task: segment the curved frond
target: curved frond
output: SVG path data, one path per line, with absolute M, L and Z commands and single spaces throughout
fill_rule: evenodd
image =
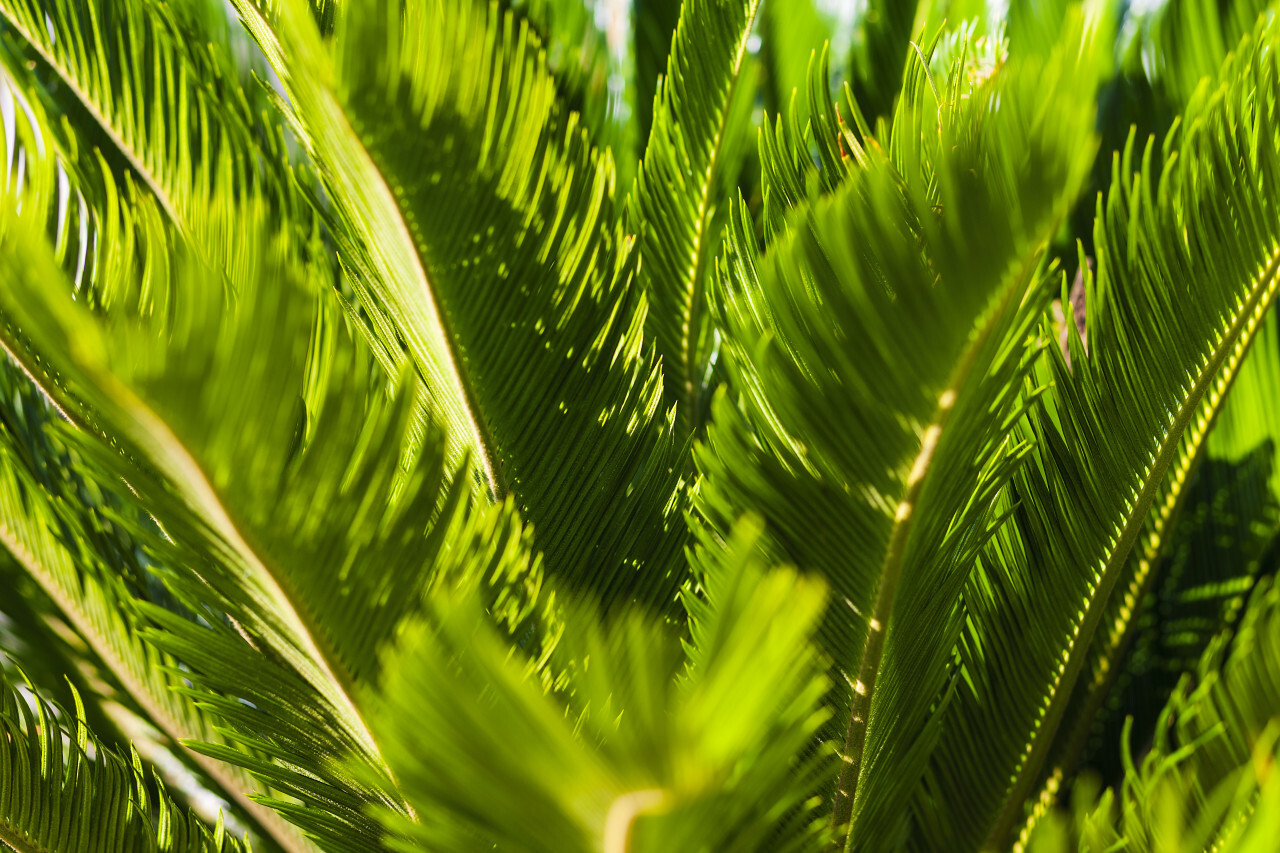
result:
M 1162 712 L 1150 750 L 1139 759 L 1129 754 L 1130 743 L 1125 743 L 1126 774 L 1122 785 L 1110 792 L 1072 828 L 1082 853 L 1120 849 L 1184 851 L 1261 851 L 1274 844 L 1275 836 L 1265 834 L 1274 825 L 1275 767 L 1280 730 L 1280 592 L 1271 580 L 1264 580 L 1250 599 L 1239 628 L 1217 636 L 1194 669 L 1185 674 Z M 1030 838 L 1033 853 L 1055 832 L 1048 823 Z
M 174 226 L 198 247 L 217 239 L 217 205 L 229 205 L 238 195 L 268 195 L 286 218 L 298 212 L 291 202 L 283 140 L 260 125 L 266 103 L 261 93 L 245 85 L 224 46 L 188 29 L 197 21 L 169 4 L 143 0 L 104 4 L 90 0 L 50 3 L 39 0 L 1 0 L 0 60 L 26 90 L 57 106 L 102 154 L 120 181 L 127 175 L 148 191 Z
M 198 671 L 222 695 L 256 683 L 246 673 L 258 667 L 260 683 L 292 684 L 295 714 L 257 720 L 237 701 L 207 703 L 240 748 L 202 747 L 206 754 L 247 767 L 273 788 L 298 797 L 304 804 L 271 803 L 312 834 L 367 850 L 378 838 L 363 812 L 368 799 L 399 803 L 359 708 L 358 688 L 376 678 L 376 653 L 405 614 L 414 610 L 431 578 L 431 549 L 440 549 L 466 501 L 466 478 L 444 476 L 439 433 L 413 437 L 409 430 L 415 388 L 408 383 L 393 397 L 372 357 L 345 327 L 326 282 L 309 281 L 296 257 L 278 243 L 263 247 L 255 218 L 238 221 L 240 293 L 227 294 L 221 276 L 155 238 L 142 222 L 117 224 L 119 254 L 97 271 L 95 314 L 73 301 L 71 285 L 50 287 L 62 277 L 42 233 L 47 211 L 55 204 L 48 170 L 32 169 L 24 192 L 10 198 L 3 217 L 5 346 L 69 417 L 82 428 L 78 452 L 108 477 L 122 478 L 163 529 L 119 519 L 149 549 L 183 603 L 217 627 L 226 615 L 272 653 L 273 661 L 228 628 L 223 646 L 199 640 L 196 625 L 167 622 L 164 611 L 149 612 L 177 638 L 165 650 L 214 664 Z M 383 785 L 352 788 L 327 756 L 359 753 Z M 406 440 L 423 444 L 414 468 L 400 469 Z M 299 771 L 323 783 L 321 794 L 299 782 Z M 254 762 L 245 755 L 264 751 L 281 762 Z M 148 210 L 143 199 L 119 212 Z M 222 657 L 196 657 L 218 647 Z M 290 741 L 289 727 L 307 736 Z
M 816 777 L 831 769 L 831 754 L 808 755 L 812 736 L 824 717 L 819 705 L 826 686 L 810 636 L 824 603 L 822 584 L 787 570 L 765 572 L 753 555 L 753 532 L 745 525 L 707 582 L 711 593 L 698 617 L 692 658 L 686 668 L 679 646 L 661 625 L 634 616 L 603 625 L 589 608 L 570 608 L 562 643 L 571 658 L 587 663 L 575 677 L 576 703 L 586 709 L 575 721 L 527 677 L 530 666 L 491 629 L 474 592 L 475 583 L 436 593 L 428 616 L 411 626 L 388 656 L 377 734 L 393 748 L 393 769 L 422 820 L 416 825 L 397 815 L 385 818 L 391 828 L 427 849 L 474 851 L 494 849 L 546 853 L 699 850 L 784 851 L 821 840 L 821 816 L 807 797 Z
M 113 853 L 124 850 L 146 853 L 236 853 L 247 847 L 226 833 L 220 822 L 211 830 L 187 811 L 176 806 L 155 777 L 144 768 L 136 752 L 128 757 L 117 755 L 99 744 L 78 717 L 74 718 L 37 695 L 20 692 L 15 686 L 0 680 L 0 842 L 21 853 Z M 157 787 L 154 799 L 148 788 L 153 784 Z
M 1182 672 L 1192 669 L 1221 626 L 1235 621 L 1280 529 L 1280 414 L 1272 404 L 1280 390 L 1280 315 L 1270 312 L 1232 382 L 1224 404 L 1209 400 L 1201 405 L 1207 428 L 1188 432 L 1154 502 L 1144 530 L 1129 557 L 1089 653 L 1089 658 L 1053 753 L 1045 784 L 1054 790 L 1079 759 L 1111 767 L 1125 714 L 1133 714 L 1134 736 L 1142 742 Z M 1041 797 L 1046 803 L 1054 796 L 1050 791 Z
M 679 583 L 683 525 L 675 505 L 680 455 L 661 405 L 660 373 L 643 342 L 644 303 L 633 285 L 634 252 L 613 221 L 613 171 L 608 158 L 592 149 L 575 115 L 560 108 L 540 44 L 513 17 L 460 0 L 407 4 L 389 0 L 337 17 L 333 40 L 322 42 L 305 13 L 286 3 L 279 19 L 270 21 L 250 2 L 237 5 L 285 82 L 305 138 L 336 206 L 343 260 L 355 272 L 372 321 L 369 336 L 389 365 L 411 361 L 425 381 L 433 410 L 446 426 L 454 462 L 469 453 L 494 498 L 512 494 L 558 582 L 616 602 L 640 596 L 650 605 L 669 610 Z
M 932 703 L 943 691 L 961 619 L 952 608 L 992 523 L 995 498 L 1023 450 L 1009 435 L 1026 363 L 1022 351 L 1036 313 L 1034 294 L 1045 247 L 1081 188 L 1092 158 L 1092 108 L 1078 98 L 1080 37 L 1046 61 L 1034 57 L 974 86 L 959 72 L 946 92 L 918 85 L 895 122 L 912 170 L 901 172 L 873 145 L 829 200 L 814 203 L 800 226 L 769 255 L 729 271 L 722 310 L 730 383 L 742 413 L 723 401 L 699 461 L 703 476 L 696 499 L 710 528 L 722 532 L 735 512 L 753 508 L 765 517 L 768 550 L 830 582 L 835 598 L 820 636 L 841 677 L 830 699 L 846 746 L 832 824 L 859 849 L 893 845 L 937 729 Z
M 760 6 L 759 0 L 690 0 L 683 5 L 668 60 L 667 72 L 656 97 L 653 124 L 632 202 L 634 224 L 642 231 L 640 280 L 651 302 L 647 323 L 662 360 L 667 402 L 676 404 L 685 433 L 695 433 L 700 423 L 712 343 L 705 291 L 732 195 L 722 175 L 735 176 L 748 142 L 749 115 L 734 107 L 735 93 L 744 76 L 748 40 Z
M 982 569 L 966 593 L 973 611 L 962 639 L 963 685 L 947 709 L 947 736 L 934 753 L 932 786 L 917 802 L 931 836 L 1000 845 L 1024 817 L 1024 801 L 1039 777 L 1111 596 L 1168 471 L 1183 449 L 1184 432 L 1194 435 L 1209 424 L 1201 403 L 1219 406 L 1276 292 L 1280 217 L 1274 204 L 1280 173 L 1280 144 L 1269 132 L 1277 107 L 1276 32 L 1259 30 L 1243 44 L 1218 84 L 1167 143 L 1163 169 L 1154 166 L 1154 144 L 1148 144 L 1135 178 L 1130 149 L 1115 159 L 1112 189 L 1100 200 L 1095 230 L 1099 274 L 1086 277 L 1088 353 L 1072 333 L 1070 369 L 1058 347 L 1047 348 L 1041 376 L 1055 386 L 1026 427 L 1038 450 L 1016 479 L 1014 525 L 1005 528 L 983 556 Z M 966 733 L 984 731 L 980 744 Z M 1197 310 L 1174 309 L 1192 302 Z

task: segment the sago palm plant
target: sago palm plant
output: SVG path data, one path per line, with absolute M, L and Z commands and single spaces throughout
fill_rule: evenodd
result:
M 0 844 L 18 851 L 599 851 L 1275 851 L 1280 837 L 1280 587 L 1273 582 L 1280 530 L 1280 329 L 1270 309 L 1280 282 L 1280 24 L 1264 2 L 867 0 L 838 26 L 810 0 L 507 0 L 0 0 L 3 200 L 0 204 L 0 614 Z

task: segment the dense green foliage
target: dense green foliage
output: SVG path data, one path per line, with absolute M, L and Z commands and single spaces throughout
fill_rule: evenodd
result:
M 1119 0 L 867 1 L 841 26 L 814 0 L 231 0 L 0 0 L 0 546 L 0 847 L 32 851 L 599 851 L 1273 851 L 1280 831 L 1280 321 L 1270 307 L 1280 287 L 1280 24 L 1268 2 L 1176 0 L 1138 10 Z

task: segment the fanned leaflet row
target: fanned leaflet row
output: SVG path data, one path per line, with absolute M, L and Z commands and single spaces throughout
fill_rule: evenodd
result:
M 708 318 L 706 291 L 732 196 L 724 190 L 724 173 L 735 175 L 734 163 L 741 162 L 743 129 L 749 118 L 734 102 L 747 59 L 747 43 L 760 3 L 693 0 L 682 5 L 680 21 L 674 33 L 666 74 L 656 96 L 653 124 L 633 199 L 635 222 L 643 229 L 641 283 L 651 303 L 648 326 L 662 360 L 667 402 L 675 403 L 683 430 L 692 435 L 703 419 L 705 386 L 712 353 L 712 327 Z
M 94 740 L 79 717 L 71 716 L 38 695 L 29 698 L 7 681 L 0 681 L 0 825 L 0 842 L 15 850 L 82 851 L 86 853 L 113 853 L 124 849 L 141 853 L 239 853 L 247 846 L 228 834 L 220 822 L 212 832 L 185 808 L 177 806 L 157 780 L 148 779 L 136 752 L 129 756 L 116 755 Z M 156 784 L 154 795 L 148 785 Z
M 963 619 L 948 609 L 958 597 L 993 518 L 993 504 L 1022 448 L 1009 437 L 1025 363 L 1020 350 L 1036 314 L 1023 301 L 1034 289 L 1043 248 L 1077 193 L 1091 158 L 1091 111 L 1074 97 L 1075 58 L 1086 32 L 1046 61 L 1030 61 L 942 103 L 922 84 L 896 118 L 912 163 L 902 173 L 874 147 L 831 199 L 812 205 L 799 238 L 784 243 L 738 281 L 727 279 L 721 310 L 730 341 L 729 389 L 738 395 L 746 420 L 726 404 L 715 409 L 698 500 L 710 524 L 747 509 L 764 514 L 775 554 L 829 580 L 836 602 L 824 623 L 821 638 L 839 673 L 831 700 L 846 761 L 836 792 L 837 828 L 853 822 L 854 845 L 895 835 L 857 831 L 860 825 L 899 819 L 926 757 L 928 740 L 938 736 L 929 706 L 947 682 L 949 659 Z M 1035 168 L 1019 168 L 1028 156 Z
M 95 231 L 115 253 L 96 256 L 85 288 L 97 318 L 71 303 L 72 283 L 50 289 L 61 275 L 41 244 L 45 220 L 64 234 L 65 174 L 29 147 L 23 179 L 5 214 L 6 314 L 22 323 L 22 336 L 10 329 L 5 343 L 65 415 L 89 429 L 76 453 L 108 485 L 122 477 L 162 527 L 126 516 L 112 520 L 127 528 L 186 607 L 208 615 L 203 624 L 162 608 L 138 606 L 160 630 L 148 639 L 184 659 L 185 673 L 209 693 L 187 693 L 218 720 L 224 737 L 191 746 L 208 757 L 246 767 L 264 782 L 266 802 L 332 849 L 366 850 L 379 836 L 363 812 L 369 799 L 396 800 L 354 701 L 353 686 L 376 679 L 376 649 L 444 563 L 430 557 L 448 544 L 464 554 L 521 536 L 499 509 L 466 518 L 465 477 L 442 478 L 439 439 L 429 437 L 417 468 L 402 472 L 399 449 L 414 391 L 407 383 L 392 402 L 368 352 L 353 343 L 323 282 L 299 282 L 286 255 L 259 243 L 263 216 L 247 206 L 226 230 L 242 252 L 235 296 L 226 293 L 220 276 L 169 244 L 149 199 L 111 192 L 102 197 L 126 204 L 96 210 Z M 326 757 L 360 753 L 370 769 L 365 780 L 355 780 Z M 289 849 L 309 849 L 285 827 L 276 838 Z M 244 640 L 245 630 L 280 656 L 273 661 Z M 374 558 L 372 564 L 354 573 L 356 551 Z M 174 737 L 204 739 L 197 729 L 171 731 Z M 95 441 L 108 432 L 123 455 Z M 75 244 L 64 243 L 63 259 L 74 264 Z
M 87 156 L 91 167 L 109 169 L 119 181 L 129 177 L 154 198 L 171 224 L 202 252 L 230 251 L 220 230 L 218 206 L 247 195 L 268 198 L 284 220 L 306 229 L 306 211 L 291 191 L 284 141 L 276 129 L 262 123 L 268 102 L 260 86 L 244 86 L 248 76 L 237 67 L 230 45 L 204 38 L 197 25 L 202 3 L 127 2 L 103 4 L 89 0 L 49 3 L 38 0 L 3 0 L 0 4 L 0 61 L 26 91 L 75 120 L 80 137 L 64 155 L 71 162 Z
M 1116 158 L 1111 189 L 1099 202 L 1095 231 L 1098 273 L 1087 281 L 1088 354 L 1075 333 L 1070 337 L 1071 369 L 1059 348 L 1048 347 L 1040 376 L 1054 387 L 1023 429 L 1039 449 L 1015 480 L 1015 524 L 1004 528 L 986 553 L 968 594 L 985 602 L 995 619 L 971 621 L 961 647 L 968 676 L 949 707 L 954 735 L 936 751 L 929 823 L 992 844 L 1003 843 L 1023 818 L 1023 803 L 1042 770 L 1102 615 L 1169 468 L 1183 448 L 1182 436 L 1203 430 L 1212 418 L 1200 404 L 1218 407 L 1275 296 L 1280 268 L 1280 215 L 1274 202 L 1280 170 L 1280 141 L 1273 135 L 1277 97 L 1276 28 L 1268 23 L 1248 38 L 1167 142 L 1161 167 L 1152 141 L 1143 150 L 1140 169 L 1131 169 L 1132 146 Z M 993 784 L 982 796 L 973 776 L 979 766 Z M 986 732 L 977 766 L 971 732 Z M 1197 311 L 1175 310 L 1174 305 L 1193 297 Z M 997 778 L 1014 784 L 998 796 Z M 1037 690 L 1013 688 L 1029 678 Z
M 826 687 L 818 651 L 809 640 L 825 602 L 822 582 L 787 569 L 767 571 L 754 554 L 758 530 L 750 522 L 737 528 L 704 577 L 708 595 L 697 603 L 696 652 L 687 657 L 674 637 L 661 635 L 640 613 L 602 624 L 586 610 L 568 612 L 561 644 L 568 658 L 590 662 L 574 681 L 581 714 L 569 716 L 527 677 L 529 663 L 500 643 L 468 589 L 435 598 L 425 619 L 412 621 L 388 663 L 384 713 L 374 723 L 409 800 L 419 806 L 420 823 L 396 815 L 391 824 L 426 849 L 471 850 L 499 848 L 544 853 L 757 849 L 811 849 L 823 842 L 826 816 L 809 793 L 834 765 L 830 751 L 809 748 L 824 716 L 820 706 Z M 519 744 L 519 761 L 503 758 Z
M 29 341 L 9 326 L 4 346 L 28 377 L 43 376 L 42 397 L 22 388 L 26 380 L 14 375 L 13 395 L 5 395 L 5 542 L 119 681 L 129 698 L 168 739 L 221 741 L 209 716 L 172 692 L 171 662 L 146 644 L 140 637 L 147 623 L 138 610 L 137 590 L 122 583 L 124 577 L 144 586 L 148 575 L 123 524 L 137 526 L 143 515 L 123 510 L 124 518 L 111 517 L 128 504 L 121 482 L 109 476 L 60 469 L 94 449 L 103 427 L 85 420 L 80 397 L 60 395 L 66 390 L 25 347 Z M 33 225 L 45 224 L 56 243 L 56 261 L 71 275 L 80 298 L 104 311 L 120 302 L 138 262 L 153 268 L 154 276 L 167 268 L 164 232 L 154 202 L 119 188 L 109 170 L 85 171 L 101 160 L 78 163 L 54 158 L 55 151 L 75 151 L 75 142 L 47 119 L 39 101 L 26 101 L 6 82 L 1 90 L 6 98 L 6 219 L 22 208 Z M 253 788 L 234 767 L 197 758 L 196 763 L 225 790 L 226 798 L 244 808 L 285 850 L 310 850 L 296 829 L 249 798 Z M 73 282 L 62 285 L 70 296 Z M 11 250 L 8 261 L 20 263 Z
M 1271 575 L 1280 563 L 1280 343 L 1272 305 L 1280 279 L 1280 20 L 1259 0 L 1173 0 L 1154 13 L 1114 0 L 948 0 L 861 4 L 847 52 L 816 4 L 763 0 L 639 0 L 610 9 L 581 0 L 0 0 L 0 543 L 9 553 L 0 622 L 0 845 L 22 852 L 153 851 L 624 853 L 1187 849 L 1271 853 L 1280 805 L 1280 594 Z M 1162 132 L 1113 143 L 1116 115 Z M 1109 769 L 1102 795 L 1079 781 L 1082 761 Z
M 1040 802 L 1050 803 L 1066 775 L 1081 761 L 1104 770 L 1121 760 L 1115 748 L 1127 715 L 1138 709 L 1134 743 L 1142 742 L 1179 675 L 1192 669 L 1221 624 L 1237 616 L 1257 575 L 1272 570 L 1271 546 L 1280 524 L 1280 494 L 1276 450 L 1280 445 L 1280 413 L 1270 404 L 1280 389 L 1280 315 L 1270 311 L 1230 384 L 1224 403 L 1210 399 L 1200 403 L 1204 422 L 1184 433 L 1183 444 L 1162 483 L 1143 531 L 1131 552 L 1100 624 L 1050 759 L 1053 768 L 1042 778 Z
M 341 258 L 356 278 L 372 344 L 392 366 L 411 362 L 425 381 L 434 411 L 447 428 L 454 461 L 467 452 L 479 468 L 482 490 L 498 499 L 510 493 L 528 521 L 549 573 L 562 587 L 609 601 L 638 600 L 661 611 L 673 609 L 684 540 L 677 490 L 682 467 L 669 411 L 662 408 L 660 370 L 642 338 L 646 308 L 635 285 L 634 241 L 616 225 L 614 173 L 609 156 L 592 148 L 575 115 L 560 109 L 541 48 L 522 20 L 463 0 L 442 0 L 406 6 L 384 0 L 357 13 L 339 9 L 333 39 L 322 43 L 305 9 L 287 2 L 276 19 L 242 0 L 240 7 L 269 57 L 291 57 L 276 68 L 294 102 L 297 122 L 334 201 Z M 369 44 L 387 45 L 371 63 Z

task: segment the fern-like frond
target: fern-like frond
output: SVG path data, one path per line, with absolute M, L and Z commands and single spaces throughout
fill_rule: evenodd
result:
M 3 0 L 0 4 L 0 60 L 33 99 L 40 97 L 80 131 L 81 154 L 96 146 L 120 182 L 126 174 L 155 199 L 169 221 L 198 248 L 217 241 L 218 205 L 230 205 L 237 196 L 269 196 L 286 220 L 298 211 L 292 204 L 283 138 L 262 124 L 266 100 L 256 87 L 246 87 L 224 45 L 191 30 L 199 18 L 182 12 L 186 6 L 143 0 L 106 4 L 85 0 L 51 3 L 40 0 Z M 63 151 L 67 160 L 75 160 L 77 152 Z
M 746 48 L 760 5 L 759 0 L 690 0 L 683 5 L 668 60 L 668 68 L 656 98 L 653 125 L 633 198 L 633 221 L 642 234 L 640 280 L 651 302 L 647 323 L 662 360 L 667 402 L 676 404 L 685 432 L 694 433 L 700 424 L 713 338 L 706 303 L 706 291 L 732 195 L 722 176 L 735 177 L 749 140 L 749 111 L 734 109 L 736 88 L 744 81 L 744 66 L 750 59 Z
M 1047 823 L 1032 835 L 1030 850 L 1039 851 L 1054 835 L 1073 834 L 1082 853 L 1121 849 L 1183 851 L 1263 851 L 1274 845 L 1275 836 L 1265 834 L 1274 827 L 1275 769 L 1280 729 L 1280 593 L 1271 579 L 1262 581 L 1250 600 L 1238 629 L 1218 635 L 1194 669 L 1184 676 L 1162 712 L 1150 750 L 1139 759 L 1127 754 L 1131 744 L 1125 743 L 1126 774 L 1122 785 L 1107 794 L 1067 831 Z
M 966 594 L 971 614 L 961 643 L 962 687 L 947 707 L 945 737 L 934 754 L 930 789 L 917 800 L 926 836 L 1000 845 L 1023 818 L 1025 801 L 1042 770 L 1111 595 L 1187 433 L 1194 435 L 1209 424 L 1201 402 L 1219 406 L 1275 295 L 1280 219 L 1273 202 L 1280 173 L 1280 148 L 1270 132 L 1277 106 L 1276 32 L 1268 27 L 1245 41 L 1215 88 L 1167 142 L 1163 168 L 1155 167 L 1154 144 L 1148 144 L 1135 177 L 1132 146 L 1115 159 L 1113 186 L 1099 204 L 1095 228 L 1098 277 L 1086 276 L 1088 353 L 1072 333 L 1070 369 L 1058 347 L 1047 348 L 1041 376 L 1055 386 L 1027 425 L 1037 453 L 1016 480 L 1014 524 L 1000 531 Z M 967 733 L 983 731 L 980 743 Z
M 376 652 L 431 580 L 429 548 L 441 548 L 467 496 L 466 479 L 443 477 L 439 438 L 408 435 L 414 386 L 393 397 L 369 352 L 350 336 L 320 266 L 309 281 L 298 258 L 279 242 L 263 244 L 261 219 L 245 214 L 225 232 L 238 235 L 237 293 L 227 293 L 222 276 L 169 245 L 143 197 L 117 211 L 126 219 L 110 231 L 115 252 L 95 273 L 96 312 L 90 313 L 72 301 L 72 286 L 49 287 L 62 278 L 42 232 L 56 198 L 49 169 L 33 169 L 24 189 L 8 199 L 4 217 L 6 346 L 66 415 L 85 430 L 79 453 L 106 476 L 124 479 L 164 531 L 135 524 L 130 532 L 150 549 L 185 604 L 217 627 L 226 614 L 276 657 L 271 662 L 232 632 L 220 668 L 200 675 L 223 693 L 253 679 L 223 678 L 232 659 L 242 669 L 255 665 L 296 688 L 296 715 L 253 720 L 238 702 L 208 704 L 229 726 L 241 749 L 204 748 L 207 754 L 246 765 L 271 787 L 300 797 L 303 808 L 278 806 L 309 832 L 356 850 L 377 840 L 362 811 L 369 798 L 398 803 L 357 703 L 357 687 L 375 679 Z M 355 751 L 385 778 L 380 788 L 351 788 L 325 756 Z M 204 646 L 165 622 L 178 639 L 166 650 L 191 655 L 217 646 L 212 637 Z M 421 466 L 401 470 L 402 447 L 409 440 L 422 444 Z M 300 772 L 329 786 L 319 795 L 298 781 Z M 248 761 L 243 750 L 282 758 L 276 765 Z M 289 740 L 290 725 L 308 737 Z
M 407 4 L 391 0 L 348 14 L 339 9 L 333 39 L 322 42 L 305 12 L 287 3 L 277 19 L 244 0 L 236 4 L 285 82 L 304 138 L 334 200 L 343 261 L 353 270 L 372 321 L 368 331 L 384 362 L 396 366 L 410 360 L 425 381 L 433 409 L 446 426 L 455 462 L 466 452 L 474 459 L 492 497 L 513 494 L 553 575 L 564 584 L 613 601 L 638 597 L 662 609 L 671 608 L 679 582 L 683 525 L 674 502 L 681 460 L 661 404 L 660 373 L 643 343 L 644 305 L 635 287 L 632 243 L 614 225 L 612 165 L 589 144 L 575 115 L 561 109 L 541 46 L 515 18 L 459 0 Z
M 127 757 L 113 753 L 97 742 L 79 717 L 70 715 L 38 696 L 4 681 L 0 681 L 0 842 L 17 851 L 49 853 L 114 853 L 126 850 L 141 853 L 236 853 L 247 848 L 241 841 L 227 835 L 220 821 L 212 830 L 187 811 L 176 806 L 155 777 L 144 768 L 136 752 Z
M 1232 382 L 1224 404 L 1213 400 L 1201 404 L 1206 427 L 1189 432 L 1155 499 L 1144 530 L 1133 549 L 1102 620 L 1066 718 L 1070 723 L 1059 736 L 1044 784 L 1053 791 L 1083 756 L 1111 766 L 1124 713 L 1135 714 L 1134 731 L 1144 738 L 1181 673 L 1192 668 L 1222 625 L 1235 622 L 1280 526 L 1280 467 L 1275 456 L 1280 445 L 1280 415 L 1271 403 L 1280 391 L 1280 315 L 1270 312 Z M 1047 803 L 1054 795 L 1048 789 L 1042 797 Z
M 393 768 L 422 821 L 390 816 L 387 824 L 427 849 L 540 851 L 547 853 L 696 850 L 784 851 L 820 838 L 822 816 L 806 798 L 817 777 L 832 768 L 830 753 L 809 754 L 811 738 L 824 717 L 819 705 L 826 686 L 810 636 L 825 601 L 821 583 L 784 570 L 766 572 L 752 555 L 754 534 L 748 525 L 736 533 L 724 559 L 706 579 L 710 595 L 701 603 L 690 662 L 665 628 L 634 615 L 601 625 L 589 608 L 570 607 L 562 643 L 570 657 L 584 664 L 574 680 L 581 716 L 572 720 L 526 676 L 530 666 L 492 631 L 470 584 L 437 593 L 428 617 L 409 628 L 389 656 L 377 733 L 392 748 Z
M 138 593 L 129 590 L 128 582 L 141 583 L 144 573 L 131 550 L 133 543 L 94 506 L 120 502 L 120 496 L 103 494 L 100 483 L 79 479 L 71 472 L 69 449 L 56 441 L 57 423 L 41 424 L 42 399 L 17 389 L 5 398 L 20 405 L 0 412 L 4 425 L 0 454 L 0 541 L 22 564 L 124 690 L 128 700 L 143 712 L 147 721 L 175 743 L 191 740 L 221 742 L 212 720 L 172 691 L 182 683 L 174 674 L 175 662 L 141 639 L 145 618 L 138 610 Z M 294 828 L 250 798 L 254 786 L 245 774 L 220 762 L 197 757 L 194 762 L 287 850 L 310 850 Z M 132 563 L 131 574 L 120 571 Z
M 1021 350 L 1035 316 L 1033 295 L 1044 248 L 1079 191 L 1092 158 L 1092 108 L 1077 97 L 1080 28 L 1050 61 L 1029 58 L 974 86 L 959 66 L 947 86 L 915 85 L 894 123 L 907 171 L 900 171 L 873 145 L 829 200 L 816 203 L 796 231 L 768 256 L 729 271 L 722 310 L 731 390 L 739 396 L 740 415 L 725 400 L 709 433 L 697 499 L 711 528 L 723 531 L 735 511 L 751 508 L 765 515 L 770 550 L 829 580 L 835 598 L 820 635 L 842 678 L 831 698 L 846 746 L 835 798 L 835 826 L 860 849 L 893 844 L 937 729 L 931 706 L 944 687 L 960 619 L 952 608 L 992 520 L 993 501 L 1022 450 L 1008 438 L 1025 364 Z

